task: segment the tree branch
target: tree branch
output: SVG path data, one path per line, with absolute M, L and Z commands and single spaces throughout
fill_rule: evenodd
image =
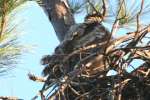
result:
M 38 82 L 45 82 L 46 80 L 46 79 L 42 77 L 38 77 L 33 74 L 29 73 L 28 76 L 30 80 Z
M 6 96 L 0 96 L 0 100 L 22 100 L 24 99 L 19 99 L 18 97 Z
M 75 22 L 73 16 L 71 12 L 68 4 L 68 0 L 42 0 L 44 4 L 44 6 L 43 6 L 45 10 L 48 15 L 49 19 L 51 22 L 53 26 L 57 36 L 59 40 L 60 41 L 61 41 L 65 38 L 64 37 L 69 29 L 71 25 L 75 24 Z

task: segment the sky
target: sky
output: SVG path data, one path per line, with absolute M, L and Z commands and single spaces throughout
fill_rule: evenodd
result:
M 0 78 L 0 96 L 15 96 L 21 98 L 25 100 L 29 100 L 36 95 L 43 85 L 42 83 L 37 83 L 30 80 L 28 78 L 27 74 L 29 73 L 33 73 L 34 75 L 41 76 L 42 68 L 43 70 L 44 66 L 40 65 L 40 60 L 43 56 L 48 54 L 52 54 L 55 48 L 59 43 L 59 42 L 56 36 L 53 28 L 42 8 L 35 2 L 33 1 L 29 1 L 15 9 L 12 13 L 13 17 L 11 21 L 11 22 L 17 26 L 14 32 L 16 32 L 19 36 L 19 40 L 21 44 L 25 45 L 26 49 L 22 56 L 21 57 L 19 64 L 17 64 L 16 68 L 11 71 L 9 71 L 8 75 L 4 76 Z M 84 13 L 83 16 L 76 15 L 76 22 L 82 22 L 84 17 Z
M 14 11 L 17 11 L 16 15 L 14 16 L 13 23 L 19 23 L 17 27 L 16 28 L 17 31 L 16 32 L 20 34 L 19 39 L 20 43 L 26 46 L 27 52 L 24 52 L 22 56 L 21 57 L 20 63 L 16 66 L 17 67 L 8 73 L 9 75 L 1 77 L 0 80 L 0 96 L 16 96 L 23 99 L 28 100 L 30 100 L 33 96 L 37 94 L 38 90 L 40 90 L 42 88 L 42 84 L 31 81 L 28 79 L 27 74 L 30 72 L 40 76 L 42 71 L 42 70 L 44 67 L 40 65 L 40 59 L 41 59 L 43 55 L 45 55 L 53 53 L 54 49 L 59 43 L 59 41 L 58 41 L 52 26 L 51 25 L 48 19 L 42 9 L 34 2 L 31 2 L 31 1 L 24 4 L 20 7 L 19 7 Z

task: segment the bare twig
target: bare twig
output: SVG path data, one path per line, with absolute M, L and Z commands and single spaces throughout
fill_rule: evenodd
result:
M 94 11 L 96 13 L 101 15 L 96 9 L 92 3 L 91 4 L 90 0 L 87 0 L 87 1 Z M 92 11 L 92 13 L 93 13 L 93 12 Z
M 137 33 L 139 31 L 140 27 L 140 16 L 142 12 L 144 4 L 144 0 L 142 0 L 141 3 L 140 11 L 138 12 L 137 17 Z
M 29 73 L 28 76 L 30 80 L 38 82 L 45 82 L 46 80 L 46 79 L 42 77 L 38 77 L 34 75 Z
M 107 12 L 106 9 L 107 11 L 106 4 L 106 0 L 102 0 L 103 5 L 102 8 L 103 6 L 102 18 L 103 20 L 105 17 Z
M 118 28 L 119 24 L 119 22 L 120 18 L 118 18 L 123 4 L 124 4 L 124 0 L 123 0 L 119 6 L 120 6 L 118 11 L 117 14 L 117 15 L 112 27 L 110 36 L 109 37 L 106 44 L 107 44 L 105 48 L 105 54 L 107 54 L 107 49 L 108 45 L 110 42 L 112 38 L 112 37 L 116 32 Z

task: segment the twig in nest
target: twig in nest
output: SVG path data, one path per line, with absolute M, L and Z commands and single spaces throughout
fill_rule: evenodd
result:
M 79 96 L 81 94 L 79 92 L 74 89 L 71 85 L 68 85 L 69 87 L 73 92 L 75 94 Z
M 129 39 L 130 38 L 134 38 L 134 37 L 136 33 L 137 32 L 130 32 L 132 33 L 128 33 L 128 35 L 120 37 L 120 38 L 113 40 L 112 40 L 107 48 L 106 54 L 107 53 L 114 50 L 113 48 L 114 48 L 118 45 L 124 42 L 124 41 Z M 146 33 L 150 32 L 150 25 L 142 29 L 138 32 L 139 36 L 142 36 L 142 34 L 146 35 Z M 128 47 L 129 47 L 129 46 L 128 45 Z
M 103 46 L 103 45 L 107 43 L 105 42 L 101 42 L 103 43 L 92 44 L 82 48 L 80 48 L 74 51 L 66 56 L 63 61 L 64 62 L 68 61 L 68 59 L 75 55 L 81 53 L 79 52 L 84 52 L 84 51 L 93 49 L 99 47 Z
M 45 82 L 46 80 L 46 79 L 42 77 L 38 77 L 30 73 L 29 72 L 28 76 L 30 80 L 38 82 Z
M 121 82 L 117 84 L 115 84 L 114 88 L 117 88 L 121 85 L 119 84 L 123 85 L 127 84 L 131 79 L 126 79 Z
M 139 72 L 145 75 L 143 76 L 146 77 L 150 74 L 150 69 L 146 70 L 148 71 L 138 70 L 137 71 Z

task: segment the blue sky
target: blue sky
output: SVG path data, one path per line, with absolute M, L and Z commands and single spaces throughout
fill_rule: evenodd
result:
M 19 41 L 26 46 L 28 47 L 26 48 L 30 51 L 22 55 L 20 64 L 17 65 L 17 68 L 16 68 L 10 72 L 8 76 L 1 77 L 0 80 L 0 96 L 16 96 L 22 98 L 26 100 L 29 100 L 41 89 L 42 85 L 43 84 L 39 83 L 33 82 L 28 79 L 27 74 L 30 72 L 34 73 L 36 75 L 41 75 L 41 72 L 43 68 L 44 67 L 40 65 L 40 59 L 41 59 L 43 55 L 50 54 L 52 53 L 54 49 L 58 44 L 59 43 L 55 35 L 55 33 L 52 27 L 42 9 L 34 2 L 28 2 L 23 5 L 16 10 L 18 12 L 17 13 L 13 20 L 13 23 L 19 23 L 19 26 L 16 27 L 16 32 L 20 34 Z M 30 47 L 33 47 L 31 50 Z
M 42 88 L 42 84 L 31 81 L 28 79 L 27 74 L 30 72 L 40 76 L 43 68 L 44 67 L 40 65 L 40 60 L 42 56 L 48 54 L 52 54 L 55 48 L 59 43 L 56 36 L 52 26 L 44 12 L 41 7 L 39 7 L 37 3 L 32 1 L 30 1 L 26 3 L 17 8 L 13 13 L 14 14 L 15 12 L 15 16 L 12 19 L 12 23 L 17 25 L 15 32 L 17 32 L 18 35 L 19 33 L 19 40 L 21 44 L 25 45 L 27 49 L 29 49 L 27 52 L 22 55 L 20 63 L 19 63 L 15 69 L 8 73 L 10 74 L 8 75 L 0 78 L 0 96 L 16 96 L 26 100 L 30 100 L 32 97 L 36 95 L 38 91 Z M 76 22 L 82 22 L 83 20 L 84 15 L 80 16 L 76 14 Z

